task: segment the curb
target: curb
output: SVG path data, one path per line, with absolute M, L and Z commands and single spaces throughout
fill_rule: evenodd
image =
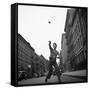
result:
M 77 76 L 73 75 L 63 74 L 65 76 L 73 77 L 85 80 L 86 81 L 87 80 L 87 76 Z

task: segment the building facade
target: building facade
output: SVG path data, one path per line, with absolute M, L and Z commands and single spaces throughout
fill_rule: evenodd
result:
M 61 51 L 62 59 L 62 63 L 64 64 L 67 59 L 67 45 L 66 40 L 66 36 L 67 35 L 63 34 L 62 35 L 61 47 L 62 53 Z
M 24 71 L 28 72 L 28 74 L 27 72 L 28 76 L 32 77 L 32 73 L 33 75 L 32 71 L 32 67 L 33 59 L 35 55 L 35 51 L 27 41 L 19 34 L 18 35 L 18 71 Z
M 65 64 L 67 63 L 65 63 L 67 60 L 67 45 L 66 34 L 64 33 L 62 34 L 61 47 L 61 60 L 64 67 L 63 67 L 65 72 L 66 68 L 67 69 L 66 65 Z
M 74 70 L 85 69 L 86 67 L 87 58 L 86 60 L 87 55 L 85 54 L 87 54 L 86 49 L 87 51 L 87 41 L 83 41 L 88 39 L 86 38 L 87 34 L 86 36 L 87 31 L 87 21 L 86 23 L 87 18 L 86 15 L 82 16 L 80 11 L 84 9 L 82 8 L 83 9 L 77 8 L 78 9 L 73 8 L 72 9 L 68 9 L 67 14 L 65 28 L 67 43 L 68 51 L 68 55 L 67 60 L 68 58 L 67 62 L 67 66 L 69 70 Z M 86 10 L 85 9 L 85 13 L 82 14 L 87 14 Z M 83 26 L 82 23 L 86 24 Z M 86 18 L 84 21 L 84 16 Z M 81 21 L 83 18 L 83 22 Z M 79 18 L 83 17 L 82 18 L 82 19 Z M 86 33 L 82 33 L 85 32 L 86 32 Z M 85 51 L 84 49 L 85 47 Z
M 43 55 L 40 55 L 40 60 L 41 58 L 42 63 L 44 70 L 43 68 L 44 72 L 46 72 L 48 71 L 48 67 L 49 61 L 47 60 L 46 59 Z
M 33 47 L 32 49 L 32 45 L 31 47 L 30 43 L 28 43 L 19 33 L 18 36 L 18 72 L 25 71 L 27 74 L 27 78 L 38 77 L 42 75 L 43 73 L 43 76 L 46 71 L 47 70 L 45 65 L 49 62 L 43 57 L 42 59 L 41 56 L 39 56 L 35 51 Z

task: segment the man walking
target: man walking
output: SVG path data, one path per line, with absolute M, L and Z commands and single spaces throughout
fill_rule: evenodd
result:
M 53 43 L 53 49 L 51 46 L 51 41 L 49 41 L 49 43 L 50 55 L 49 60 L 50 58 L 49 63 L 49 71 L 46 77 L 45 82 L 47 82 L 48 78 L 49 80 L 53 72 L 53 66 L 54 66 L 56 74 L 58 78 L 58 81 L 61 81 L 60 78 L 61 73 L 60 72 L 59 68 L 56 62 L 56 59 L 58 55 L 59 57 L 59 52 L 55 49 L 57 48 L 57 44 L 55 43 Z

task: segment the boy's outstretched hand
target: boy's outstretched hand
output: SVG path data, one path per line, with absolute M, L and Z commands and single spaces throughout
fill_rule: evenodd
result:
M 47 41 L 49 42 L 50 45 L 51 43 L 51 41 Z

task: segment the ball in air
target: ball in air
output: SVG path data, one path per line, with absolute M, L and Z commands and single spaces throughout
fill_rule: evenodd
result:
M 51 21 L 48 21 L 49 24 L 51 24 Z

